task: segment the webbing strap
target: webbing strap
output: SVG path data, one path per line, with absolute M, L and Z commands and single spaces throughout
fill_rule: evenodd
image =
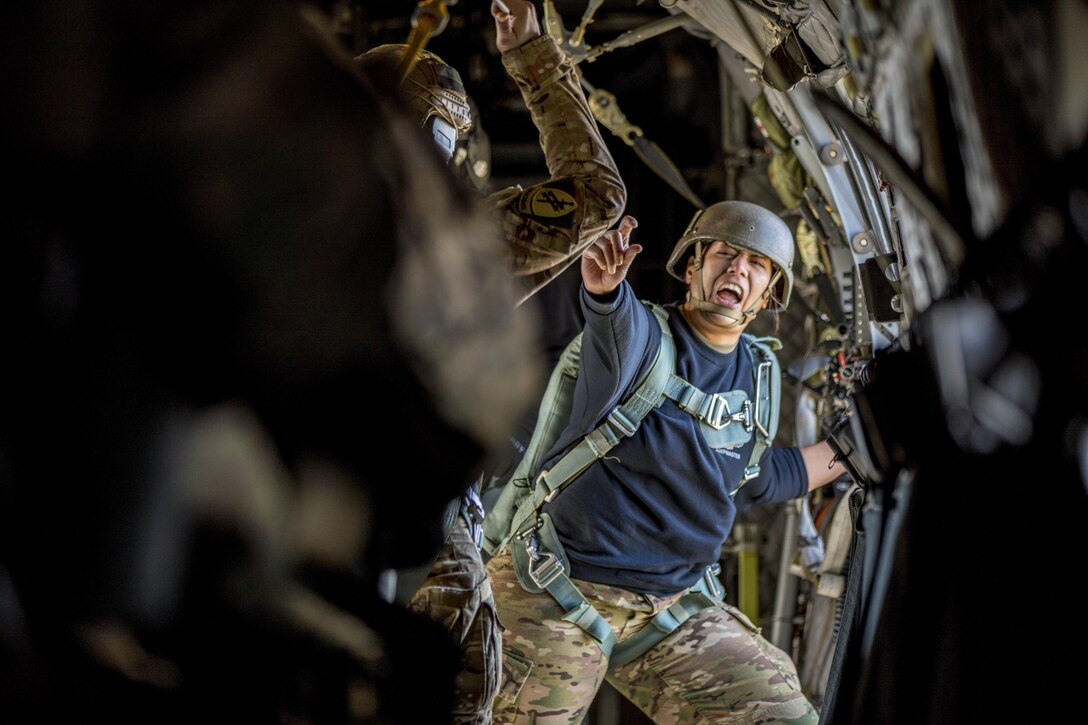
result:
M 616 637 L 610 626 L 574 585 L 564 571 L 544 587 L 565 611 L 562 619 L 581 628 L 597 642 L 605 656 L 610 657 L 616 644 Z
M 724 593 L 717 581 L 715 571 L 709 566 L 698 582 L 668 608 L 658 613 L 651 622 L 638 632 L 616 646 L 609 661 L 609 669 L 621 667 L 645 653 L 698 612 L 715 605 L 723 599 Z
M 721 418 L 712 411 L 717 395 L 708 395 L 673 374 L 675 366 L 675 347 L 664 310 L 655 305 L 651 307 L 662 330 L 662 340 L 657 357 L 649 373 L 632 396 L 552 467 L 539 475 L 532 494 L 532 504 L 518 508 L 511 530 L 519 540 L 536 539 L 536 512 L 590 465 L 601 458 L 624 437 L 633 435 L 648 412 L 666 397 L 685 403 L 680 406 L 702 420 Z M 530 565 L 529 575 L 536 585 L 548 592 L 564 610 L 562 619 L 581 628 L 596 641 L 608 658 L 610 668 L 622 666 L 645 653 L 698 612 L 722 601 L 724 594 L 713 569 L 709 566 L 702 577 L 668 608 L 658 613 L 647 626 L 618 645 L 610 626 L 571 581 L 558 556 L 545 552 L 546 562 L 534 544 L 533 557 L 541 566 Z M 744 336 L 745 342 L 760 352 L 764 359 L 756 364 L 755 409 L 744 424 L 757 429 L 744 479 L 731 495 L 759 472 L 758 460 L 775 435 L 777 424 L 777 362 L 767 342 Z
M 564 611 L 562 619 L 582 629 L 595 641 L 609 660 L 609 668 L 619 667 L 642 655 L 698 612 L 723 600 L 724 592 L 716 576 L 721 567 L 717 565 L 708 566 L 698 581 L 690 587 L 671 605 L 657 614 L 644 628 L 618 645 L 613 629 L 572 582 L 563 563 L 565 559 L 560 553 L 546 550 L 538 537 L 538 532 L 533 530 L 515 543 L 527 547 L 529 560 L 514 555 L 513 560 L 520 580 L 524 574 L 537 586 L 549 593 Z M 549 546 L 561 546 L 556 541 Z
M 622 666 L 637 658 L 653 647 L 697 613 L 722 601 L 724 594 L 716 577 L 716 570 L 709 566 L 697 583 L 691 587 L 674 603 L 660 612 L 640 631 L 618 644 L 614 633 L 611 627 L 572 582 L 564 569 L 560 566 L 551 571 L 546 581 L 542 582 L 543 587 L 564 610 L 562 619 L 579 627 L 597 643 L 608 660 L 610 669 Z
M 668 383 L 664 395 L 674 401 L 680 408 L 700 421 L 716 429 L 720 429 L 733 422 L 742 422 L 747 431 L 751 431 L 753 427 L 751 414 L 747 403 L 738 411 L 731 410 L 727 398 L 719 393 L 707 394 L 686 380 L 674 374 Z
M 780 347 L 780 343 L 772 338 L 750 339 L 749 350 L 757 350 L 764 359 L 761 361 L 751 360 L 756 367 L 755 414 L 757 432 L 745 471 L 744 476 L 737 486 L 729 495 L 733 496 L 750 480 L 759 475 L 761 469 L 759 463 L 763 453 L 777 434 L 778 412 L 777 408 L 780 394 L 780 376 L 777 359 L 773 352 L 775 343 Z

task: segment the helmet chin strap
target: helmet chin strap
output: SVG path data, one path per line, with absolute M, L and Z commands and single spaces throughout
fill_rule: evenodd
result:
M 694 308 L 700 311 L 705 319 L 713 325 L 727 329 L 739 326 L 755 318 L 757 314 L 756 307 L 738 313 L 718 304 L 698 299 L 692 299 L 689 293 L 687 302 Z M 722 323 L 715 319 L 714 313 L 731 319 L 733 322 Z
M 685 301 L 699 311 L 708 322 L 724 329 L 730 329 L 749 322 L 755 318 L 760 310 L 760 306 L 769 296 L 781 273 L 777 270 L 770 280 L 765 291 L 760 297 L 750 308 L 739 313 L 716 303 L 708 301 L 701 273 L 701 264 L 697 264 L 694 271 L 697 279 L 700 297 L 699 299 L 693 299 L 689 290 Z M 716 314 L 729 318 L 732 322 L 724 323 L 719 322 L 712 315 Z

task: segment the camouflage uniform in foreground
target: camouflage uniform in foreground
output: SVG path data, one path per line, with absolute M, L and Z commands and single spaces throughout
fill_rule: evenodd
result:
M 512 187 L 490 195 L 485 202 L 502 221 L 502 236 L 508 245 L 510 262 L 517 279 L 525 284 L 522 302 L 577 260 L 586 246 L 618 220 L 626 202 L 626 190 L 584 97 L 570 61 L 548 35 L 541 35 L 502 55 L 504 66 L 519 88 L 537 126 L 551 179 L 528 188 Z M 470 526 L 464 515 L 457 515 L 449 535 L 424 581 L 408 603 L 410 610 L 426 612 L 449 629 L 462 648 L 462 668 L 458 679 L 454 717 L 457 723 L 491 723 L 491 703 L 501 679 L 501 635 L 487 575 Z
M 466 521 L 459 514 L 424 583 L 412 597 L 407 606 L 411 610 L 429 617 L 449 631 L 461 650 L 461 660 L 455 684 L 455 700 L 452 713 L 454 723 L 490 723 L 491 705 L 501 677 L 501 634 L 496 615 L 492 590 L 477 546 Z
M 657 724 L 734 723 L 738 724 L 785 723 L 815 725 L 819 717 L 801 690 L 796 670 L 788 656 L 760 635 L 758 630 L 742 612 L 724 602 L 698 613 L 644 655 L 615 670 L 607 670 L 600 647 L 578 627 L 562 619 L 563 612 L 549 593 L 529 594 L 518 582 L 508 549 L 487 563 L 492 587 L 502 595 L 504 614 L 503 684 L 494 704 L 496 724 L 578 722 L 589 709 L 604 677 L 620 694 L 632 701 Z M 621 642 L 646 626 L 654 615 L 672 605 L 680 596 L 660 597 L 638 594 L 616 587 L 574 579 L 579 590 L 603 616 Z M 525 684 L 530 671 L 546 659 L 551 669 L 533 672 L 532 684 Z

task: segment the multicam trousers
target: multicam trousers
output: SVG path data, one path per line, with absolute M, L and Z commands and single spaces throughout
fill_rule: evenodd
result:
M 561 619 L 562 611 L 549 593 L 530 594 L 519 585 L 508 550 L 503 550 L 487 566 L 503 626 L 503 682 L 495 703 L 494 722 L 514 725 L 580 722 L 605 679 L 658 724 L 727 723 L 749 725 L 768 723 L 816 724 L 819 716 L 801 690 L 793 661 L 784 652 L 770 644 L 738 609 L 723 603 L 699 612 L 644 655 L 610 672 L 600 647 L 579 628 Z M 621 643 L 679 598 L 641 595 L 613 587 L 576 580 L 575 584 L 611 626 Z
M 447 628 L 461 649 L 462 657 L 455 684 L 455 703 L 451 721 L 456 725 L 483 725 L 492 721 L 492 703 L 501 679 L 501 632 L 496 618 L 494 600 L 485 567 L 468 525 L 463 516 L 458 515 L 446 540 L 424 582 L 408 602 L 407 607 L 432 619 Z

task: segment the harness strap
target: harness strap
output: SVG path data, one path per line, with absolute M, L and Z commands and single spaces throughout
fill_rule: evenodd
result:
M 778 422 L 778 411 L 776 407 L 779 399 L 781 382 L 777 359 L 773 352 L 775 344 L 780 348 L 781 344 L 772 338 L 758 338 L 750 341 L 749 350 L 757 350 L 764 359 L 760 361 L 753 360 L 756 370 L 756 387 L 754 395 L 755 410 L 753 414 L 753 422 L 759 433 L 755 437 L 743 478 L 729 496 L 734 496 L 748 481 L 758 476 L 761 470 L 759 462 L 764 452 L 776 435 Z
M 596 642 L 609 660 L 609 669 L 621 666 L 644 654 L 697 613 L 722 601 L 725 594 L 717 578 L 721 565 L 708 566 L 703 576 L 671 605 L 657 614 L 648 625 L 618 645 L 612 628 L 571 581 L 562 562 L 562 551 L 550 552 L 540 549 L 537 531 L 541 525 L 536 513 L 544 503 L 551 500 L 590 465 L 601 458 L 624 438 L 634 434 L 647 413 L 667 397 L 701 421 L 718 428 L 733 422 L 741 422 L 748 431 L 754 431 L 753 447 L 743 479 L 730 495 L 735 495 L 744 484 L 759 473 L 759 460 L 776 433 L 778 389 L 777 362 L 770 345 L 778 341 L 743 337 L 747 348 L 756 348 L 763 360 L 752 361 L 756 368 L 755 394 L 750 407 L 747 402 L 740 411 L 731 411 L 724 397 L 717 394 L 707 394 L 675 375 L 675 345 L 668 327 L 666 312 L 656 305 L 651 307 L 662 330 L 661 345 L 651 370 L 630 398 L 611 412 L 602 423 L 559 460 L 551 469 L 540 472 L 531 495 L 531 502 L 518 508 L 511 530 L 518 545 L 526 545 L 530 560 L 522 565 L 515 556 L 515 565 L 541 590 L 547 591 L 564 611 L 562 619 L 579 627 Z
M 724 599 L 724 592 L 716 576 L 721 566 L 716 564 L 707 567 L 702 577 L 675 602 L 660 612 L 643 629 L 619 644 L 611 627 L 572 582 L 560 560 L 554 553 L 541 550 L 535 533 L 530 533 L 525 543 L 536 557 L 530 561 L 528 575 L 532 581 L 551 595 L 564 611 L 562 619 L 582 629 L 597 643 L 608 660 L 610 669 L 624 665 L 645 653 L 698 612 L 714 605 Z
M 707 394 L 689 382 L 674 374 L 670 378 L 663 393 L 683 410 L 703 422 L 718 429 L 735 421 L 742 423 L 749 432 L 756 431 L 747 465 L 742 479 L 729 496 L 734 496 L 748 481 L 758 476 L 761 470 L 759 461 L 776 434 L 777 422 L 772 400 L 777 391 L 774 386 L 781 384 L 775 378 L 776 359 L 763 339 L 745 339 L 748 348 L 758 350 L 764 359 L 760 361 L 752 360 L 755 367 L 755 389 L 751 407 L 747 402 L 739 412 L 730 410 L 727 402 L 718 394 Z
M 724 593 L 716 576 L 720 569 L 720 565 L 707 566 L 703 576 L 674 603 L 660 612 L 641 630 L 616 646 L 609 661 L 609 668 L 620 667 L 637 658 L 659 643 L 668 635 L 697 613 L 722 601 Z
M 747 432 L 752 432 L 755 419 L 749 402 L 745 402 L 739 411 L 731 410 L 726 397 L 719 393 L 707 394 L 684 379 L 674 374 L 669 381 L 664 392 L 665 396 L 673 400 L 680 408 L 700 421 L 716 429 L 720 429 L 734 422 L 742 422 Z
M 575 625 L 582 629 L 597 642 L 606 658 L 610 657 L 616 645 L 616 638 L 612 628 L 574 585 L 564 571 L 560 576 L 555 577 L 545 588 L 549 593 L 565 611 L 562 619 Z
M 675 346 L 664 309 L 654 306 L 653 311 L 662 333 L 658 354 L 651 369 L 631 397 L 623 404 L 615 408 L 598 427 L 592 431 L 549 469 L 540 473 L 532 492 L 532 503 L 519 507 L 511 528 L 511 532 L 520 532 L 544 503 L 550 500 L 594 462 L 603 457 L 624 438 L 633 435 L 648 412 L 663 400 L 662 394 L 675 366 Z

